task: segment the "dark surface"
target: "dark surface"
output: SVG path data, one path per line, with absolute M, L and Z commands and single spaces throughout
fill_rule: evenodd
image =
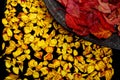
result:
M 113 49 L 112 52 L 113 50 L 113 56 L 112 57 L 113 61 L 112 65 L 114 69 L 114 75 L 112 79 L 113 80 L 120 80 L 120 50 Z
M 113 57 L 112 55 L 113 63 L 112 64 L 115 71 L 114 75 L 112 79 L 113 80 L 120 80 L 120 50 L 115 49 L 111 49 L 113 50 Z M 3 40 L 2 39 L 2 31 L 4 27 L 3 26 L 1 20 L 4 16 L 4 12 L 3 14 L 5 7 L 4 9 L 5 5 L 5 0 L 0 0 L 0 34 L 1 32 L 0 39 L 0 56 L 2 54 L 1 45 Z M 5 66 L 5 62 L 4 61 L 5 57 L 1 58 L 0 59 L 0 80 L 4 80 L 4 77 L 7 76 L 8 76 L 8 74 L 5 69 L 6 69 Z
M 0 35 L 1 33 L 0 38 L 0 57 L 3 53 L 1 49 L 2 49 L 1 43 L 2 44 L 3 39 L 2 38 L 2 32 L 3 28 L 4 28 L 2 23 L 2 19 L 4 16 L 5 4 L 5 0 L 0 0 Z M 4 80 L 4 77 L 7 76 L 8 73 L 6 72 L 5 67 L 5 62 L 4 61 L 5 57 L 1 57 L 3 58 L 0 58 L 0 80 Z
M 45 3 L 48 9 L 51 14 L 55 19 L 58 23 L 59 23 L 66 29 L 71 32 L 73 31 L 69 28 L 67 26 L 65 22 L 65 11 L 63 7 L 55 0 L 44 0 Z M 104 39 L 98 39 L 93 36 L 90 35 L 85 37 L 80 37 L 84 39 L 92 42 L 102 46 L 106 46 L 112 48 L 120 50 L 120 37 L 118 36 L 116 35 L 118 34 L 113 34 L 110 38 L 106 39 L 102 40 Z

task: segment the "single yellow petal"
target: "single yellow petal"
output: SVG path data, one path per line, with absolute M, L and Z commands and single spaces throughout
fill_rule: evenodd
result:
M 14 67 L 12 68 L 14 73 L 17 74 L 19 74 L 19 67 Z
M 33 78 L 39 78 L 39 73 L 37 72 L 33 72 Z

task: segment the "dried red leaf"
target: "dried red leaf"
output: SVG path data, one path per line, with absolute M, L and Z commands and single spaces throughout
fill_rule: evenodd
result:
M 89 34 L 89 30 L 86 27 L 83 26 L 78 24 L 78 23 L 81 23 L 83 21 L 79 22 L 80 20 L 78 20 L 78 18 L 74 18 L 74 16 L 71 16 L 72 15 L 66 14 L 65 19 L 66 19 L 66 23 L 68 25 L 68 27 L 72 28 L 73 29 L 73 32 L 77 33 L 78 34 L 82 36 L 85 36 Z M 86 22 L 83 22 L 83 24 Z M 77 23 L 76 21 L 78 21 Z M 84 21 L 84 20 L 83 20 Z
M 69 28 L 73 29 L 73 31 L 79 35 L 84 36 L 85 36 L 91 33 L 92 34 L 98 38 L 107 38 L 111 36 L 114 31 L 115 33 L 114 25 L 120 23 L 120 14 L 119 14 L 116 16 L 118 17 L 113 20 L 109 20 L 113 18 L 110 18 L 107 16 L 112 15 L 110 14 L 114 12 L 113 11 L 119 8 L 120 8 L 120 0 L 117 1 L 117 2 L 114 0 L 110 0 L 114 2 L 112 3 L 108 3 L 111 1 L 107 0 L 58 0 L 65 8 L 66 9 L 66 13 L 65 17 L 66 23 L 67 24 Z M 115 15 L 111 16 L 113 17 Z M 114 5 L 115 4 L 117 5 Z M 115 13 L 116 15 L 116 12 Z

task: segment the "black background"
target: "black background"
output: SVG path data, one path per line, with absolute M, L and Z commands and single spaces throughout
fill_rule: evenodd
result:
M 114 75 L 112 79 L 113 80 L 120 80 L 120 50 L 112 49 L 113 53 L 112 57 L 113 61 L 113 63 L 112 63 L 115 73 L 114 71 Z M 1 51 L 2 45 L 1 47 L 2 41 L 2 31 L 4 27 L 3 26 L 1 20 L 4 16 L 5 2 L 7 0 L 0 0 L 0 55 L 2 55 L 2 49 Z M 0 80 L 3 80 L 5 76 L 9 75 L 8 74 L 5 69 L 5 64 L 4 59 L 5 57 L 1 58 L 0 59 Z

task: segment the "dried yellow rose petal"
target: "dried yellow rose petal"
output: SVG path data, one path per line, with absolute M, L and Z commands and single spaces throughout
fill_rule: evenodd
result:
M 22 44 L 21 47 L 23 49 L 28 49 L 28 46 L 24 44 Z
M 20 76 L 10 73 L 6 78 L 5 76 L 5 80 L 15 80 Z
M 7 34 L 3 34 L 2 36 L 4 41 L 9 41 L 10 39 L 10 38 Z
M 9 42 L 10 46 L 8 47 L 6 47 L 5 53 L 7 54 L 11 54 L 11 53 L 16 47 L 16 43 L 14 41 L 10 40 Z
M 3 41 L 2 45 L 2 49 L 3 51 L 5 47 L 5 43 Z
M 38 11 L 37 8 L 36 9 L 33 5 L 30 9 L 30 12 L 37 12 Z
M 28 66 L 31 67 L 36 67 L 38 64 L 38 62 L 33 59 L 29 61 Z
M 56 47 L 57 41 L 56 39 L 51 39 L 50 43 L 49 44 L 49 45 L 54 47 L 55 45 Z
M 34 20 L 37 16 L 37 14 L 35 13 L 31 13 L 27 16 L 29 16 L 29 20 Z
M 39 73 L 37 72 L 33 72 L 33 78 L 39 78 Z
M 26 8 L 22 8 L 22 9 L 24 13 L 28 13 L 28 10 Z
M 43 73 L 41 74 L 44 75 L 48 74 L 48 68 L 47 67 L 43 67 L 39 70 Z
M 76 59 L 80 62 L 84 64 L 85 62 L 84 57 L 82 56 L 76 56 Z
M 78 51 L 77 50 L 73 50 L 73 55 L 76 56 L 78 55 Z
M 53 47 L 49 47 L 49 46 L 45 48 L 45 51 L 48 53 L 52 53 L 54 49 Z
M 19 67 L 14 67 L 12 68 L 14 73 L 17 74 L 19 74 Z
M 23 36 L 23 34 L 21 32 L 20 34 L 17 35 L 17 34 L 14 35 L 14 37 L 17 41 L 18 39 L 18 43 L 20 41 Z
M 26 23 L 28 22 L 29 18 L 26 14 L 22 13 L 20 14 L 21 16 L 21 20 Z
M 11 4 L 11 5 L 15 7 L 16 5 L 17 7 L 17 2 L 16 1 L 12 1 Z
M 71 55 L 70 54 L 67 58 L 67 60 L 73 62 L 74 60 L 73 56 Z
M 10 19 L 12 20 L 10 21 L 15 22 L 19 22 L 19 19 L 16 17 L 14 17 Z M 13 8 L 14 12 L 16 11 L 15 8 Z
M 60 65 L 60 61 L 55 59 L 54 61 L 53 59 L 53 63 L 54 67 L 59 67 Z
M 53 58 L 53 54 L 52 53 L 48 53 L 44 56 L 44 60 L 52 60 Z
M 32 59 L 31 58 L 31 56 L 27 54 L 25 55 L 28 60 Z
M 106 80 L 111 80 L 113 74 L 112 70 L 106 70 L 105 72 L 105 76 Z
M 5 64 L 7 68 L 10 68 L 12 65 L 10 60 L 5 60 Z
M 19 23 L 20 28 L 21 27 L 25 26 L 25 23 L 21 21 Z
M 25 80 L 29 80 L 26 78 L 22 79 Z
M 75 42 L 75 47 L 78 48 L 80 47 L 80 42 Z
M 23 53 L 23 49 L 21 48 L 17 48 L 17 50 L 13 52 L 13 56 L 16 57 Z
M 44 52 L 37 52 L 33 55 L 37 58 L 40 59 L 42 59 L 43 53 Z
M 44 40 L 40 40 L 39 42 L 38 40 L 37 46 L 38 46 L 44 49 L 46 46 L 47 48 L 47 46 Z
M 48 60 L 47 62 L 46 60 L 42 62 L 44 66 L 45 65 L 48 65 Z
M 95 66 L 96 69 L 98 70 L 102 69 L 100 70 L 104 70 L 106 66 L 104 62 L 103 61 L 99 61 Z
M 27 68 L 27 73 L 26 71 L 25 75 L 28 76 L 33 74 L 33 70 L 31 68 Z
M 74 76 L 70 73 L 68 73 L 67 76 L 70 80 L 73 80 Z
M 67 73 L 64 69 L 63 71 L 62 69 L 61 74 L 63 77 L 67 75 Z
M 32 30 L 32 28 L 30 27 L 24 27 L 24 32 L 26 33 L 30 33 Z
M 87 70 L 88 73 L 90 73 L 94 71 L 95 69 L 94 65 L 88 65 Z
M 7 26 L 8 22 L 5 17 L 4 19 L 3 17 L 2 22 L 5 26 L 6 24 Z
M 66 40 L 68 42 L 72 42 L 73 41 L 73 37 L 70 36 L 69 38 L 67 35 Z
M 16 29 L 12 32 L 16 33 L 20 33 L 21 31 L 18 29 Z

